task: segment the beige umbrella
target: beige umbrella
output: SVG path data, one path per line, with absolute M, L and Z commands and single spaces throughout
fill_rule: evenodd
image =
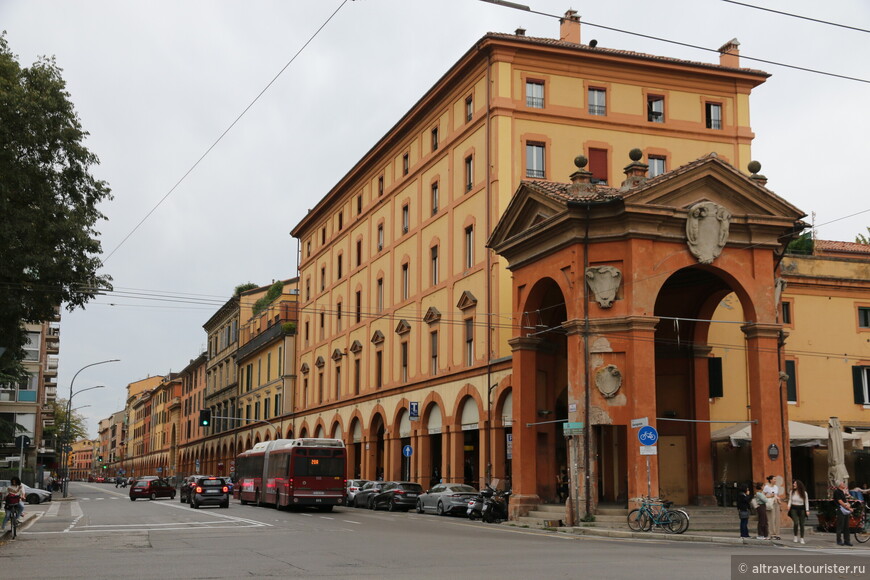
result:
M 849 477 L 845 465 L 844 452 L 843 435 L 840 423 L 838 417 L 830 417 L 829 421 L 828 436 L 828 475 L 830 486 L 835 486 L 837 481 L 847 481 Z

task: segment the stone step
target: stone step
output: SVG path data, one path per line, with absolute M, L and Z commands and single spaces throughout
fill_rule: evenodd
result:
M 533 510 L 526 515 L 529 517 L 549 520 L 556 519 L 565 520 L 566 515 L 564 507 L 561 511 Z
M 561 518 L 543 518 L 524 516 L 526 517 L 520 517 L 516 520 L 515 524 L 519 526 L 525 526 L 537 528 L 552 527 L 559 527 Z
M 552 513 L 559 514 L 564 517 L 565 511 L 565 504 L 539 504 L 535 507 L 535 511 Z

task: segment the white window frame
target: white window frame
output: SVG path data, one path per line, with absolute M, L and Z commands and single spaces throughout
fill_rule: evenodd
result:
M 526 143 L 526 178 L 536 178 L 541 179 L 546 178 L 545 163 L 545 145 L 541 143 Z

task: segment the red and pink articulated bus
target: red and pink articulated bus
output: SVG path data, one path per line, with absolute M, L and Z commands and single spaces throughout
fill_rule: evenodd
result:
M 334 506 L 346 505 L 346 451 L 344 442 L 338 439 L 314 438 L 280 439 L 258 443 L 251 449 L 237 456 L 235 465 L 237 481 L 234 490 L 234 495 L 242 504 L 271 505 L 279 508 L 314 507 L 322 511 L 331 511 Z

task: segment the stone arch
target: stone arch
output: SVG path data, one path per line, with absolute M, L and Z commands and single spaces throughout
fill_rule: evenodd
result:
M 456 397 L 454 402 L 453 411 L 451 417 L 451 424 L 457 428 L 461 426 L 461 415 L 466 399 L 471 398 L 477 407 L 478 417 L 478 422 L 483 421 L 485 417 L 485 404 L 476 388 L 467 383 L 459 392 Z
M 335 438 L 344 440 L 344 427 L 342 419 L 340 415 L 336 413 L 333 418 L 329 434 L 331 438 Z M 340 434 L 336 438 L 336 429 Z

